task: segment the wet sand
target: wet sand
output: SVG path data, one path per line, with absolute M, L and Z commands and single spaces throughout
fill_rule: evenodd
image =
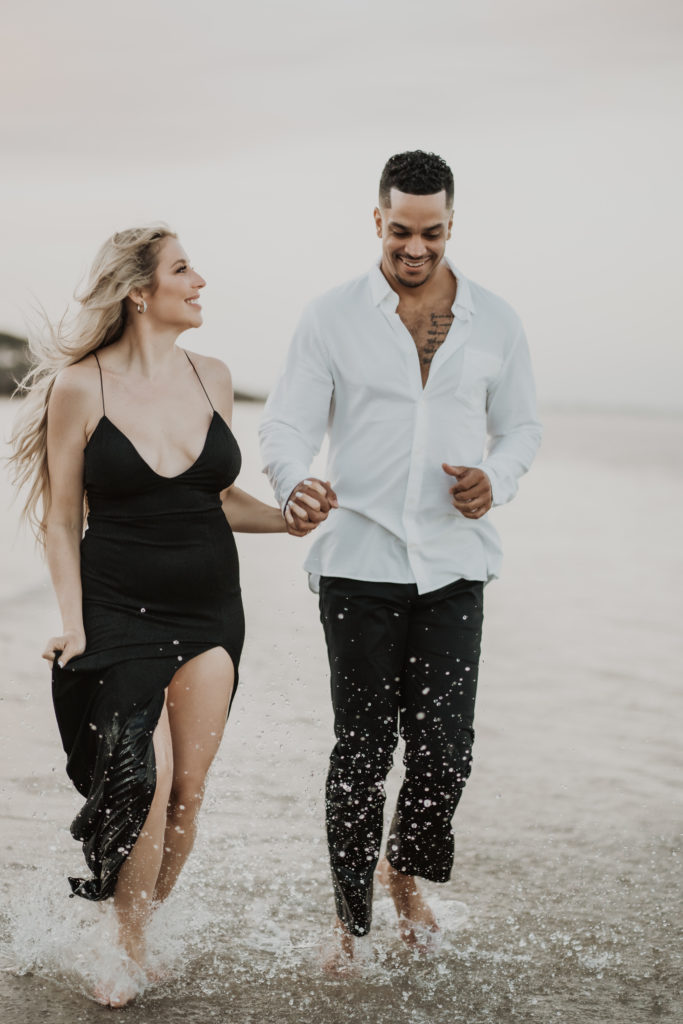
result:
M 488 588 L 473 773 L 456 817 L 456 870 L 447 886 L 427 886 L 445 931 L 443 951 L 431 961 L 416 960 L 400 944 L 387 900 L 379 897 L 366 966 L 357 980 L 331 981 L 320 973 L 317 954 L 333 913 L 323 831 L 323 783 L 332 736 L 325 654 L 315 603 L 300 567 L 305 543 L 282 537 L 239 537 L 248 632 L 238 697 L 210 783 L 196 853 L 157 926 L 154 943 L 175 964 L 176 978 L 147 992 L 124 1016 L 132 1024 L 230 1022 L 418 1024 L 567 1024 L 653 1022 L 680 1019 L 680 668 L 682 657 L 680 610 L 683 419 L 555 413 L 547 416 L 544 449 L 515 502 L 494 514 L 507 551 L 503 579 Z M 81 867 L 81 852 L 67 832 L 79 800 L 68 784 L 39 650 L 59 622 L 45 571 L 27 539 L 16 536 L 16 509 L 7 509 L 8 485 L 1 483 L 2 575 L 0 582 L 1 821 L 0 1006 L 8 1023 L 100 1021 L 107 1012 L 82 996 L 89 950 L 103 945 L 109 913 L 67 897 L 66 873 Z M 267 482 L 259 474 L 255 438 L 260 408 L 244 405 L 236 410 L 235 429 L 246 459 L 241 485 L 267 498 Z M 388 815 L 400 775 L 400 750 L 389 784 Z M 0 400 L 0 429 L 5 437 L 11 411 Z

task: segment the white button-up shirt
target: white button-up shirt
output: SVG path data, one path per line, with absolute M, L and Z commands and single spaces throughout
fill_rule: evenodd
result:
M 442 470 L 442 463 L 482 468 L 490 478 L 495 506 L 514 497 L 520 476 L 529 468 L 541 440 L 527 343 L 519 317 L 506 302 L 465 277 L 449 263 L 458 283 L 450 331 L 433 359 L 424 389 L 416 344 L 396 311 L 399 299 L 377 265 L 362 276 L 324 294 L 308 305 L 296 330 L 279 380 L 268 400 L 260 430 L 262 459 L 281 508 L 294 488 L 306 475 L 328 429 L 329 451 L 327 474 L 341 504 L 318 529 L 304 566 L 313 578 L 323 574 L 364 580 L 416 584 L 419 593 L 430 592 L 457 579 L 486 580 L 499 574 L 501 558 L 500 540 L 489 515 L 468 520 L 453 506 L 449 488 L 457 481 Z

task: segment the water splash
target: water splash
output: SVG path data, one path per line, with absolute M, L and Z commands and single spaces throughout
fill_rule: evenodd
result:
M 333 912 L 324 851 L 284 834 L 279 857 L 253 855 L 252 836 L 223 836 L 218 857 L 216 834 L 205 844 L 200 841 L 177 890 L 153 918 L 149 936 L 150 961 L 161 980 L 148 988 L 138 1002 L 145 1024 L 197 1024 L 224 1019 L 226 1006 L 239 1024 L 271 1020 L 291 1024 L 310 1019 L 319 1024 L 341 1024 L 341 1006 L 352 1002 L 359 1018 L 378 1024 L 556 1024 L 567 1024 L 561 1008 L 576 1005 L 575 1020 L 581 1024 L 593 1019 L 629 1024 L 646 1019 L 666 1019 L 674 989 L 671 955 L 654 944 L 666 925 L 658 906 L 647 900 L 631 907 L 630 927 L 612 914 L 615 892 L 587 902 L 565 879 L 562 899 L 530 882 L 544 868 L 540 862 L 517 862 L 516 869 L 527 882 L 515 881 L 509 861 L 504 884 L 478 851 L 478 866 L 462 860 L 460 874 L 489 879 L 463 903 L 450 897 L 455 887 L 426 886 L 426 894 L 444 934 L 440 951 L 425 958 L 401 943 L 392 902 L 377 889 L 372 934 L 361 943 L 361 967 L 355 979 L 329 979 L 319 967 L 331 930 Z M 64 865 L 37 870 L 15 864 L 0 921 L 0 954 L 4 968 L 27 978 L 16 992 L 34 1002 L 22 1020 L 34 1024 L 41 1022 L 41 979 L 55 985 L 55 1024 L 73 1024 L 78 999 L 91 994 L 95 975 L 113 954 L 113 909 L 67 898 Z

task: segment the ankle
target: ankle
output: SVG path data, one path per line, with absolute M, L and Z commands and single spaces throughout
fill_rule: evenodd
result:
M 355 951 L 355 938 L 340 919 L 336 918 L 334 926 L 334 933 L 339 943 L 339 947 L 342 953 L 352 959 Z
M 136 923 L 119 924 L 119 945 L 123 953 L 136 963 L 141 965 L 144 961 L 146 956 L 146 943 L 145 928 L 144 924 Z
M 387 858 L 384 858 L 380 865 L 381 878 L 384 884 L 393 891 L 408 896 L 419 895 L 419 886 L 415 876 L 403 873 L 391 865 Z

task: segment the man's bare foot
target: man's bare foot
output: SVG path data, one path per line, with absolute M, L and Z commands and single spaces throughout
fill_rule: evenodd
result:
M 397 870 L 383 857 L 377 868 L 377 877 L 380 883 L 388 892 L 394 903 L 398 917 L 400 937 L 408 947 L 422 953 L 434 952 L 440 945 L 441 933 L 434 915 L 431 909 L 424 899 L 414 876 L 403 874 Z
M 329 947 L 324 950 L 322 964 L 323 971 L 331 977 L 345 977 L 354 973 L 357 966 L 355 960 L 355 940 L 340 920 L 336 918 Z

